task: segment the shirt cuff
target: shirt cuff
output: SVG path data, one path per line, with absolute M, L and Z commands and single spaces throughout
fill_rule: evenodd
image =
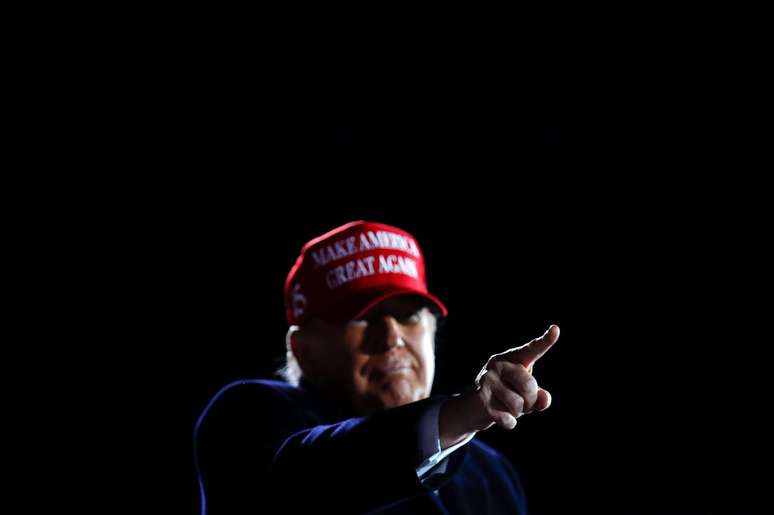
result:
M 417 477 L 421 478 L 445 459 L 449 455 L 456 450 L 466 444 L 475 436 L 475 432 L 471 433 L 465 439 L 458 443 L 445 449 L 441 450 L 439 431 L 439 417 L 440 409 L 445 399 L 439 399 L 428 407 L 422 416 L 419 423 L 419 429 L 421 437 L 420 443 L 422 454 L 426 459 L 416 468 Z

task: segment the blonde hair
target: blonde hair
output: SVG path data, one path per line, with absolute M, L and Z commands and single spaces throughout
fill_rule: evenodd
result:
M 295 356 L 292 351 L 291 342 L 291 335 L 300 329 L 297 325 L 291 325 L 286 334 L 286 358 L 285 362 L 281 368 L 277 370 L 276 374 L 284 379 L 288 383 L 293 386 L 298 386 L 301 378 L 303 374 L 300 366 Z

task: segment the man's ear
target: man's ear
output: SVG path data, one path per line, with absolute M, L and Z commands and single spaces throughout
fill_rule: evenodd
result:
M 299 334 L 300 330 L 299 326 L 295 325 L 291 325 L 288 329 L 286 336 L 286 347 L 287 351 L 293 354 L 297 359 L 300 353 L 300 348 L 302 345 L 299 341 Z
M 302 370 L 308 370 L 310 363 L 310 345 L 300 327 L 296 325 L 291 325 L 288 330 L 286 337 L 286 343 L 287 351 L 292 354 L 298 363 Z

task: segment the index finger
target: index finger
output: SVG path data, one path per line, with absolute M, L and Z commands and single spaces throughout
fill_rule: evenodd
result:
M 558 326 L 552 324 L 542 336 L 533 340 L 526 344 L 513 350 L 509 357 L 511 361 L 519 363 L 531 371 L 532 365 L 541 357 L 555 344 L 558 339 L 560 331 Z

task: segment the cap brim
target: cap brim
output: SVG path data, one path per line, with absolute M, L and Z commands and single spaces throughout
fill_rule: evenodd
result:
M 415 295 L 426 299 L 436 306 L 444 317 L 448 315 L 448 311 L 444 304 L 436 297 L 430 294 L 408 288 L 401 288 L 392 286 L 389 290 L 377 289 L 368 289 L 352 295 L 349 301 L 344 304 L 341 304 L 336 308 L 335 313 L 328 312 L 328 317 L 331 321 L 344 322 L 361 319 L 374 307 L 385 300 L 396 296 L 405 295 Z

